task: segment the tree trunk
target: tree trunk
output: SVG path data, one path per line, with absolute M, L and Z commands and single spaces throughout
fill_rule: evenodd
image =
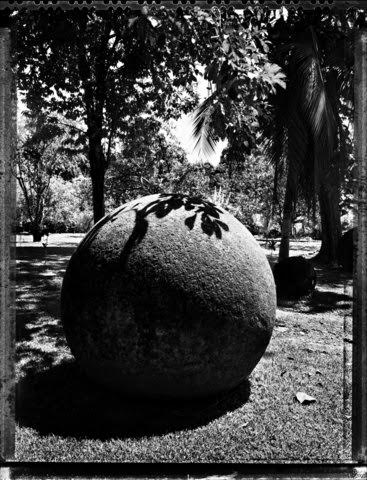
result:
M 31 233 L 33 237 L 33 242 L 40 242 L 41 240 L 42 235 L 41 230 L 41 225 L 37 223 L 33 223 L 31 227 Z
M 341 179 L 347 160 L 346 143 L 341 119 L 339 114 L 340 104 L 340 97 L 337 90 L 337 75 L 335 71 L 328 72 L 326 86 L 329 99 L 336 123 L 339 136 L 339 151 L 335 151 L 330 160 L 329 167 L 324 173 L 320 181 L 320 188 L 318 196 L 319 202 L 321 222 L 321 249 L 314 259 L 320 262 L 329 264 L 333 264 L 337 263 L 337 253 L 338 243 L 341 236 L 340 204 L 341 196 Z
M 100 168 L 98 167 L 91 170 L 92 189 L 93 201 L 93 211 L 94 223 L 96 223 L 105 216 L 104 193 L 104 186 L 105 170 L 103 166 Z
M 102 146 L 103 118 L 103 110 L 106 98 L 106 76 L 107 72 L 106 61 L 106 53 L 108 50 L 108 42 L 111 25 L 105 23 L 105 30 L 101 41 L 99 55 L 93 57 L 95 62 L 94 66 L 89 63 L 86 45 L 82 39 L 87 29 L 88 20 L 86 15 L 82 20 L 81 24 L 81 36 L 79 45 L 78 66 L 84 89 L 84 100 L 86 108 L 87 117 L 86 121 L 88 129 L 88 155 L 92 185 L 93 211 L 94 223 L 96 223 L 105 216 L 104 195 L 104 183 L 106 168 L 106 161 Z M 93 88 L 90 80 L 93 74 L 93 68 L 96 74 L 95 88 Z
M 281 241 L 279 249 L 279 255 L 278 260 L 280 261 L 289 257 L 289 243 L 292 230 L 292 223 L 295 203 L 294 199 L 294 195 L 290 183 L 290 176 L 288 173 L 284 203 L 283 208 L 283 214 L 281 230 Z
M 94 223 L 96 223 L 105 216 L 104 193 L 105 167 L 105 160 L 102 145 L 102 138 L 90 138 L 89 141 L 89 153 L 88 153 L 91 171 L 90 169 L 92 185 L 93 207 L 93 211 Z
M 320 188 L 319 197 L 321 224 L 321 237 L 322 239 L 321 248 L 315 259 L 323 263 L 330 263 L 332 264 L 337 262 L 337 249 L 339 240 L 341 236 L 341 226 L 339 205 L 340 197 L 340 191 L 336 180 L 332 174 L 327 182 L 323 183 Z

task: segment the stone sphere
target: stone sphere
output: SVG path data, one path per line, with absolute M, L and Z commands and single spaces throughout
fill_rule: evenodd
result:
M 274 265 L 273 271 L 278 297 L 300 297 L 309 294 L 315 289 L 316 283 L 316 272 L 310 261 L 301 256 L 294 256 L 282 260 Z
M 341 265 L 345 271 L 349 272 L 353 272 L 354 248 L 354 236 L 357 235 L 357 228 L 352 228 L 344 233 L 340 239 L 338 244 L 337 255 L 339 265 Z
M 133 396 L 191 398 L 210 395 L 225 391 L 241 383 L 249 375 L 261 358 L 270 340 L 276 312 L 276 294 L 272 272 L 263 251 L 246 227 L 223 209 L 204 199 L 176 194 L 158 194 L 144 197 L 124 205 L 97 223 L 84 238 L 71 258 L 64 277 L 61 299 L 62 322 L 70 349 L 86 374 L 99 383 Z

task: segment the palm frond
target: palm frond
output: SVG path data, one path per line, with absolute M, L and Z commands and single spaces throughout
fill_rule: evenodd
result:
M 216 110 L 217 91 L 215 92 L 203 101 L 195 111 L 193 115 L 193 120 L 192 137 L 195 143 L 193 149 L 201 159 L 207 159 L 214 153 L 218 138 L 215 129 L 214 115 Z
M 315 36 L 313 34 L 304 38 L 302 42 L 295 44 L 291 52 L 289 98 L 292 99 L 289 119 L 292 123 L 297 116 L 303 122 L 314 148 L 314 158 L 313 163 L 315 186 L 317 187 L 322 174 L 328 168 L 336 146 L 337 136 L 337 126 L 333 110 L 326 89 L 321 67 Z

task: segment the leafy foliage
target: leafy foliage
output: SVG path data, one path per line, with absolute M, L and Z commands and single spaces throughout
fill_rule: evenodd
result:
M 51 178 L 50 187 L 50 195 L 44 211 L 44 223 L 48 228 L 50 232 L 60 233 L 65 232 L 86 232 L 92 227 L 93 221 L 92 201 L 91 190 L 91 183 L 88 177 L 80 174 L 72 179 L 67 181 L 58 176 Z
M 268 94 L 275 91 L 276 86 L 285 87 L 284 76 L 279 66 L 268 60 L 269 44 L 267 36 L 266 24 L 256 20 L 260 10 L 248 9 L 240 13 L 231 9 L 222 9 L 214 8 L 209 12 L 199 12 L 193 22 L 196 31 L 200 31 L 200 38 L 197 42 L 200 62 L 205 66 L 204 77 L 212 84 L 213 92 L 196 110 L 193 123 L 193 132 L 199 157 L 206 159 L 214 149 L 216 140 L 228 138 L 229 143 L 237 143 L 247 154 L 256 146 L 259 123 L 259 118 L 266 113 Z
M 224 151 L 220 165 L 215 167 L 209 163 L 188 163 L 183 151 L 178 148 L 175 139 L 157 118 L 138 117 L 131 123 L 130 128 L 122 138 L 122 151 L 111 164 L 106 179 L 106 192 L 108 209 L 115 208 L 128 201 L 144 195 L 156 193 L 179 193 L 194 196 L 202 196 L 230 211 L 248 226 L 253 227 L 256 215 L 264 219 L 265 224 L 269 223 L 272 213 L 272 192 L 273 168 L 262 154 L 246 156 L 230 148 Z
M 67 136 L 67 131 L 60 126 L 55 118 L 40 114 L 31 113 L 26 124 L 26 129 L 20 134 L 16 159 L 16 169 L 15 174 L 23 196 L 24 213 L 31 225 L 31 229 L 36 238 L 39 234 L 44 217 L 45 209 L 50 199 L 51 191 L 51 181 L 54 176 L 62 177 L 65 173 L 69 177 L 77 167 L 77 163 L 65 154 L 63 147 L 64 142 Z
M 156 9 L 155 16 L 148 16 L 145 8 L 138 12 L 127 9 L 96 11 L 92 9 L 61 11 L 39 10 L 18 13 L 17 20 L 17 35 L 19 40 L 16 45 L 19 89 L 26 92 L 27 105 L 33 110 L 58 112 L 72 120 L 82 120 L 86 126 L 85 133 L 93 192 L 95 221 L 104 214 L 104 175 L 114 153 L 117 134 L 124 131 L 131 118 L 141 111 L 153 112 L 162 118 L 177 116 L 194 105 L 195 97 L 191 84 L 194 79 L 194 67 L 185 32 L 175 20 L 175 14 L 162 9 Z
M 184 152 L 177 144 L 177 142 L 163 122 L 155 117 L 149 117 L 145 115 L 132 118 L 124 133 L 120 135 L 121 150 L 115 157 L 112 162 L 106 178 L 106 195 L 108 208 L 114 208 L 128 201 L 143 195 L 174 191 L 180 182 L 180 177 L 184 174 L 179 167 L 188 164 Z

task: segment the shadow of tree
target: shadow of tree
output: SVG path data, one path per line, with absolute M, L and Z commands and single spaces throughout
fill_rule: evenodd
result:
M 240 385 L 227 393 L 208 398 L 188 401 L 170 400 L 144 400 L 127 398 L 120 394 L 106 390 L 86 378 L 79 370 L 74 361 L 68 361 L 44 370 L 30 372 L 17 383 L 17 420 L 20 425 L 33 428 L 42 434 L 52 434 L 82 438 L 96 438 L 100 439 L 115 438 L 138 437 L 150 434 L 159 434 L 201 426 L 246 403 L 250 395 L 250 383 L 247 379 Z
M 346 272 L 340 267 L 326 267 L 317 263 L 313 262 L 315 268 L 317 272 L 317 283 L 320 287 L 322 285 L 333 288 L 344 288 L 347 284 L 352 284 L 353 278 L 352 274 Z
M 309 308 L 308 313 L 320 313 L 332 311 L 336 309 L 341 309 L 350 310 L 352 298 L 346 294 L 338 293 L 331 291 L 324 291 L 316 290 L 306 299 L 306 304 Z
M 302 310 L 304 313 L 313 314 L 328 312 L 335 310 L 351 310 L 352 306 L 352 297 L 343 293 L 338 293 L 330 290 L 326 291 L 316 290 L 311 293 L 301 298 L 285 298 L 277 297 L 277 306 L 280 308 L 290 310 Z
M 75 251 L 75 247 L 53 247 L 44 251 L 43 247 L 17 247 L 17 260 L 16 337 L 17 344 L 16 349 L 16 358 L 22 372 L 41 367 L 48 368 L 67 348 L 60 319 L 60 309 L 59 300 L 62 277 L 71 254 Z

